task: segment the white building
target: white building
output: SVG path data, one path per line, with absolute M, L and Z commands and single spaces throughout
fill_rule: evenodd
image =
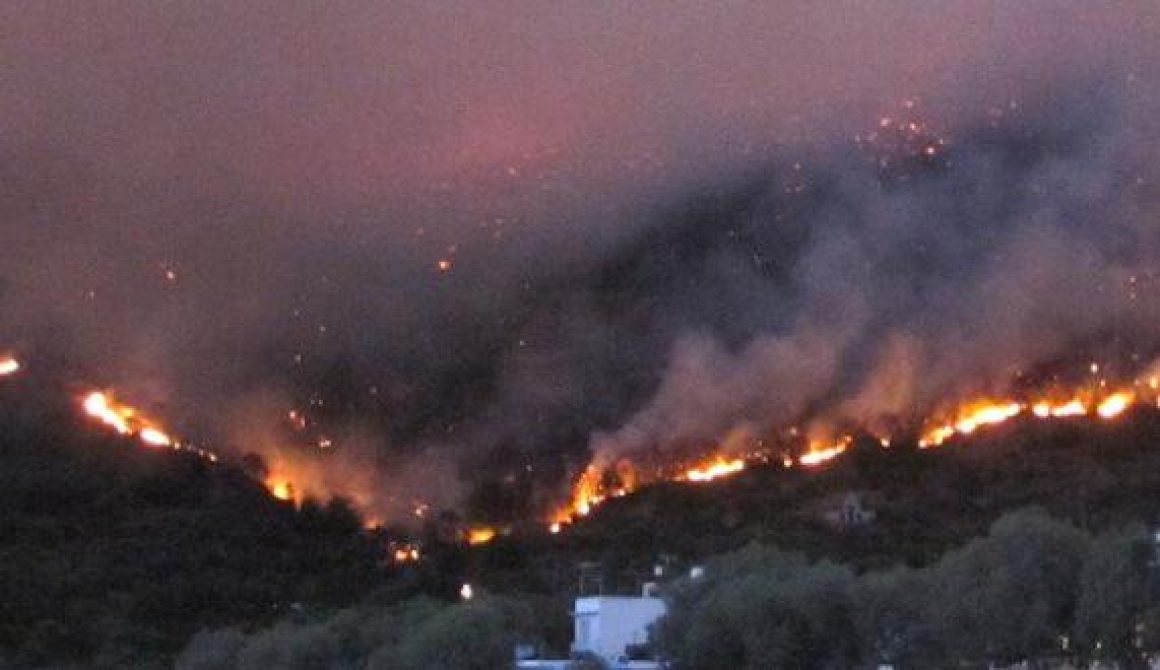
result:
M 661 598 L 655 597 L 594 596 L 577 598 L 575 602 L 575 625 L 572 652 L 592 652 L 614 666 L 624 658 L 628 646 L 647 643 L 648 627 L 666 613 L 665 604 Z
M 831 498 L 826 501 L 827 508 L 822 515 L 825 521 L 835 528 L 841 530 L 848 529 L 869 524 L 875 520 L 877 514 L 867 506 L 865 496 L 858 492 L 849 492 L 838 498 Z
M 645 644 L 648 640 L 648 628 L 666 613 L 664 600 L 655 596 L 656 583 L 648 583 L 642 586 L 642 596 L 600 596 L 578 597 L 575 602 L 574 617 L 574 637 L 571 649 L 573 654 L 589 653 L 601 657 L 610 670 L 656 670 L 662 665 L 654 660 L 628 660 L 628 646 Z M 570 660 L 522 659 L 515 664 L 519 670 L 571 670 L 577 663 Z

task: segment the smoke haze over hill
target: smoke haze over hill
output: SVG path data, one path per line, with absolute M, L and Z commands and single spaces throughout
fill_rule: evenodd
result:
M 283 424 L 288 410 L 310 414 L 310 437 L 336 442 L 313 476 L 324 491 L 350 486 L 373 509 L 418 496 L 453 500 L 478 471 L 563 470 L 562 462 L 692 440 L 720 439 L 736 428 L 816 418 L 874 423 L 973 387 L 1002 384 L 1030 366 L 1084 350 L 1124 358 L 1155 353 L 1160 302 L 1160 127 L 1160 10 L 1152 3 L 1023 2 L 767 3 L 708 8 L 697 3 L 353 3 L 307 5 L 169 2 L 150 5 L 67 3 L 10 5 L 2 10 L 0 129 L 0 348 L 65 355 L 89 380 L 113 385 L 207 438 L 293 462 Z

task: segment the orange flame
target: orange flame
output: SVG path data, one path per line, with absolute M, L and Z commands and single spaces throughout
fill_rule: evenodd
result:
M 1087 416 L 1093 413 L 1093 406 L 1077 395 L 1063 402 L 1039 401 L 1029 404 L 1012 401 L 977 401 L 967 404 L 956 414 L 957 418 L 952 422 L 936 426 L 927 430 L 919 441 L 919 446 L 923 448 L 938 446 L 954 435 L 969 435 L 980 427 L 1003 423 L 1027 411 L 1039 419 L 1050 419 Z M 1116 418 L 1139 400 L 1137 394 L 1129 390 L 1121 390 L 1105 396 L 1094 405 L 1094 413 L 1099 419 L 1108 420 Z
M 115 430 L 118 434 L 137 437 L 142 443 L 150 446 L 171 447 L 176 445 L 175 441 L 166 433 L 155 426 L 153 422 L 141 416 L 137 410 L 129 406 L 118 403 L 107 393 L 95 391 L 88 394 L 83 401 L 83 408 L 88 415 Z
M 1155 392 L 1160 390 L 1160 379 L 1153 377 L 1145 383 L 1137 382 L 1138 387 L 1145 386 L 1152 391 L 1147 399 L 1141 397 L 1141 392 L 1131 390 L 1105 391 L 1107 380 L 1100 380 L 1099 390 L 1088 389 L 1065 399 L 1023 401 L 1012 399 L 981 398 L 967 401 L 949 412 L 940 412 L 941 420 L 926 423 L 918 438 L 918 446 L 925 449 L 939 446 L 954 437 L 970 435 L 982 428 L 1000 425 L 1017 417 L 1029 415 L 1046 420 L 1085 416 L 1106 420 L 1114 419 L 1136 404 L 1147 401 L 1160 404 Z M 548 529 L 550 533 L 560 533 L 566 523 L 589 514 L 593 508 L 611 496 L 625 495 L 643 482 L 636 481 L 612 492 L 602 489 L 603 471 L 594 461 L 581 475 L 574 486 L 571 501 L 550 517 Z M 677 474 L 659 475 L 654 478 L 692 482 L 702 482 L 733 474 L 747 467 L 745 459 L 729 459 L 716 454 Z M 785 469 L 797 466 L 812 467 L 836 458 L 846 451 L 853 442 L 853 436 L 846 435 L 831 443 L 811 442 L 808 450 L 795 460 L 787 453 L 770 452 L 764 456 L 779 461 Z M 882 448 L 889 448 L 893 441 L 892 435 L 880 434 L 876 436 Z M 617 472 L 636 473 L 630 462 L 617 463 Z M 799 431 L 795 428 L 788 433 L 797 437 Z M 749 454 L 751 458 L 764 458 L 759 454 Z
M 496 537 L 497 533 L 496 529 L 491 527 L 481 527 L 470 528 L 467 532 L 466 537 L 468 544 L 475 546 L 485 544 L 490 542 Z
M 581 516 L 589 514 L 592 508 L 603 501 L 603 496 L 599 494 L 602 471 L 594 465 L 590 465 L 581 476 L 575 491 L 571 511 Z
M 1024 406 L 1016 402 L 996 402 L 984 400 L 967 404 L 956 413 L 956 417 L 953 421 L 933 427 L 923 434 L 919 441 L 919 447 L 924 448 L 938 446 L 955 435 L 970 435 L 980 427 L 1000 424 L 1020 414 Z
M 851 436 L 844 436 L 837 442 L 827 446 L 811 445 L 810 449 L 807 453 L 800 456 L 798 460 L 801 465 L 806 466 L 815 466 L 824 462 L 834 459 L 845 451 L 853 440 Z
M 1054 405 L 1046 401 L 1035 403 L 1032 407 L 1032 413 L 1037 417 L 1042 419 L 1053 418 L 1061 418 L 1083 416 L 1087 414 L 1087 408 L 1082 399 L 1074 398 L 1063 403 Z
M 731 460 L 719 455 L 709 461 L 689 469 L 680 475 L 677 479 L 693 482 L 705 482 L 737 473 L 744 469 L 746 465 L 745 460 L 738 458 Z
M 279 500 L 290 502 L 296 501 L 295 489 L 292 483 L 283 479 L 267 479 L 266 486 L 272 495 Z
M 6 355 L 4 356 L 0 356 L 0 377 L 10 376 L 21 370 L 22 366 L 20 362 L 14 357 L 10 355 Z
M 1109 396 L 1097 405 L 1096 411 L 1099 416 L 1104 419 L 1112 419 L 1120 415 L 1134 403 L 1136 399 L 1135 394 L 1129 391 L 1122 391 Z

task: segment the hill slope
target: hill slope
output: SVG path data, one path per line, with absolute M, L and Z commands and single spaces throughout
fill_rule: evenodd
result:
M 1078 419 L 1046 423 L 1021 419 L 927 451 L 903 443 L 884 451 L 873 439 L 860 440 L 843 456 L 820 468 L 786 470 L 776 466 L 752 467 L 732 477 L 702 484 L 670 483 L 647 487 L 625 497 L 608 501 L 559 536 L 519 536 L 502 540 L 483 551 L 493 553 L 494 578 L 501 582 L 510 576 L 504 570 L 528 568 L 513 558 L 533 552 L 545 583 L 559 588 L 574 585 L 574 571 L 559 580 L 561 565 L 574 567 L 582 561 L 600 561 L 605 574 L 605 587 L 628 590 L 650 575 L 653 563 L 661 559 L 690 563 L 755 541 L 830 558 L 865 569 L 901 563 L 927 565 L 949 549 L 980 535 L 1004 512 L 1035 505 L 1092 530 L 1136 520 L 1150 525 L 1160 519 L 1160 411 L 1142 406 L 1109 423 Z M 869 523 L 842 526 L 825 519 L 853 492 L 875 516 Z
M 236 468 L 210 463 L 189 453 L 147 449 L 79 423 L 76 408 L 58 401 L 69 395 L 27 384 L 7 384 L 0 392 L 0 594 L 0 666 L 6 652 L 19 666 L 72 661 L 116 666 L 164 658 L 200 628 L 266 620 L 284 613 L 296 603 L 340 604 L 349 602 L 383 580 L 375 539 L 363 531 L 358 516 L 342 503 L 304 505 L 300 510 L 272 498 L 259 483 Z

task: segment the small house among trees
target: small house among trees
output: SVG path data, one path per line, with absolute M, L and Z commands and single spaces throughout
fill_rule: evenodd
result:
M 833 527 L 840 530 L 871 524 L 876 518 L 875 510 L 869 508 L 866 496 L 861 492 L 848 492 L 843 495 L 829 499 L 826 503 L 826 507 L 822 513 L 822 518 Z

